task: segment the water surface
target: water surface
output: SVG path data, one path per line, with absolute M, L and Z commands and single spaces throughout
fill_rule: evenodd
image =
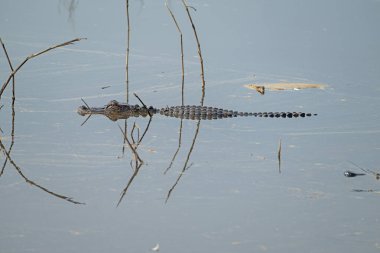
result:
M 138 151 L 144 163 L 118 208 L 120 194 L 133 174 L 130 162 L 133 156 L 128 148 L 123 156 L 123 138 L 117 124 L 124 125 L 124 121 L 113 122 L 104 117 L 92 117 L 82 126 L 83 119 L 75 112 L 83 97 L 90 106 L 102 106 L 112 99 L 125 100 L 125 73 L 126 23 L 124 2 L 82 1 L 2 1 L 0 11 L 0 35 L 15 66 L 28 55 L 55 44 L 78 37 L 88 38 L 70 46 L 50 52 L 28 62 L 16 76 L 15 140 L 11 156 L 28 178 L 54 192 L 70 197 L 86 205 L 72 204 L 28 184 L 9 163 L 0 179 L 0 252 L 148 252 L 159 243 L 161 252 L 374 252 L 380 251 L 379 182 L 373 175 L 351 178 L 343 177 L 344 170 L 362 172 L 348 161 L 379 172 L 379 90 L 380 37 L 378 32 L 380 1 L 355 1 L 195 1 L 190 3 L 197 11 L 191 11 L 198 32 L 205 64 L 206 91 L 205 104 L 240 111 L 304 111 L 318 113 L 317 117 L 302 119 L 237 118 L 200 122 L 198 135 L 185 172 L 166 203 L 166 196 L 183 168 L 197 128 L 197 121 L 183 121 L 181 148 L 170 170 L 164 174 L 178 146 L 180 120 L 155 115 Z M 131 23 L 130 90 L 137 93 L 146 104 L 161 107 L 180 104 L 181 73 L 179 35 L 162 1 L 130 1 Z M 186 79 L 185 100 L 186 104 L 198 104 L 201 96 L 200 69 L 193 32 L 180 2 L 168 1 L 176 16 L 184 35 Z M 325 89 L 269 91 L 263 96 L 245 87 L 246 83 L 318 83 L 328 85 Z M 2 143 L 8 148 L 11 143 L 11 90 L 9 86 L 1 100 L 0 122 Z M 0 64 L 1 81 L 5 79 L 9 70 L 5 57 L 1 53 Z M 136 122 L 143 131 L 149 118 L 128 119 L 129 128 Z M 281 139 L 281 174 L 278 170 L 277 150 Z M 140 103 L 130 93 L 131 104 Z M 374 190 L 370 192 L 358 192 L 354 190 Z

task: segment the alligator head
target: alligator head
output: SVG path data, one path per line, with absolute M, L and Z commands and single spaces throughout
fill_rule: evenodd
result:
M 78 114 L 82 116 L 96 114 L 100 114 L 105 116 L 109 118 L 110 120 L 115 121 L 119 119 L 126 119 L 130 117 L 138 117 L 140 116 L 145 117 L 153 114 L 157 111 L 152 107 L 146 108 L 148 107 L 142 107 L 138 105 L 134 105 L 124 104 L 120 103 L 115 100 L 113 100 L 103 107 L 89 107 L 84 105 L 80 106 L 77 110 Z

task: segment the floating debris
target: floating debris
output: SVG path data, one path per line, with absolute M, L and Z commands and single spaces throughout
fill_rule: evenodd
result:
M 246 88 L 253 89 L 257 91 L 262 95 L 264 95 L 266 89 L 267 90 L 273 91 L 290 90 L 297 90 L 315 88 L 320 89 L 324 89 L 328 85 L 320 84 L 299 83 L 267 83 L 265 84 L 250 84 L 244 85 Z
M 159 244 L 155 244 L 157 245 L 150 250 L 153 250 L 151 251 L 158 252 L 160 247 Z
M 380 193 L 380 191 L 371 189 L 353 189 L 352 192 L 371 192 Z
M 281 139 L 279 140 L 278 153 L 278 170 L 280 174 L 281 172 L 281 149 L 282 151 Z
M 257 89 L 255 90 L 260 93 L 262 95 L 266 94 L 265 93 L 265 86 L 252 85 L 252 90 L 253 89 Z M 250 88 L 251 88 L 251 87 L 247 87 Z

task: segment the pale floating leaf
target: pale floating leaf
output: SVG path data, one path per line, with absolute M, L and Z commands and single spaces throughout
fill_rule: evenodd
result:
M 243 85 L 247 88 L 257 90 L 260 94 L 264 95 L 266 89 L 267 90 L 271 91 L 288 90 L 297 90 L 314 88 L 317 89 L 324 89 L 328 86 L 324 84 L 323 84 L 301 83 L 267 83 L 263 84 L 251 84 Z
M 159 244 L 155 244 L 157 245 L 150 250 L 153 250 L 151 251 L 158 252 L 160 247 Z

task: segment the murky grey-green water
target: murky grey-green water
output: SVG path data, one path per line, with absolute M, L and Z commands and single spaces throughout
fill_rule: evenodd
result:
M 120 195 L 133 173 L 129 163 L 133 157 L 129 150 L 122 154 L 123 138 L 117 124 L 104 117 L 92 117 L 81 127 L 84 118 L 75 113 L 83 97 L 90 106 L 102 106 L 112 99 L 125 100 L 125 81 L 126 20 L 124 1 L 15 1 L 1 0 L 0 5 L 0 35 L 15 66 L 28 55 L 55 44 L 79 37 L 88 38 L 70 46 L 52 51 L 28 62 L 16 75 L 15 140 L 11 156 L 26 177 L 53 192 L 70 197 L 86 205 L 76 205 L 51 195 L 27 183 L 9 162 L 0 178 L 0 252 L 150 252 L 158 244 L 161 252 L 380 252 L 380 182 L 372 175 L 348 178 L 342 174 L 347 170 L 362 172 L 348 161 L 379 172 L 380 102 L 380 36 L 378 32 L 380 2 L 376 0 L 354 1 L 192 1 L 188 3 L 198 11 L 191 11 L 198 32 L 205 64 L 206 93 L 205 104 L 242 111 L 304 111 L 318 113 L 317 117 L 296 119 L 237 118 L 200 122 L 199 133 L 187 169 L 165 204 L 165 199 L 183 167 L 196 130 L 197 121 L 183 121 L 181 148 L 170 170 L 164 175 L 177 148 L 180 120 L 155 115 L 138 151 L 144 163 L 118 207 Z M 130 2 L 131 27 L 130 89 L 141 97 L 145 103 L 159 107 L 180 104 L 181 73 L 179 35 L 162 1 L 134 0 Z M 200 70 L 195 40 L 183 6 L 177 1 L 168 1 L 183 31 L 186 75 L 185 103 L 198 105 L 201 95 Z M 262 95 L 246 88 L 245 84 L 279 82 L 321 83 L 329 85 L 325 90 L 272 91 Z M 11 87 L 8 87 L 1 100 L 0 122 L 2 143 L 8 148 L 11 143 Z M 9 70 L 5 56 L 0 52 L 0 81 L 6 80 Z M 129 128 L 136 121 L 142 131 L 148 122 L 147 118 L 128 119 Z M 278 172 L 277 149 L 280 138 L 282 143 L 281 175 Z M 139 101 L 131 95 L 131 104 Z M 1 152 L 1 165 L 6 156 Z

